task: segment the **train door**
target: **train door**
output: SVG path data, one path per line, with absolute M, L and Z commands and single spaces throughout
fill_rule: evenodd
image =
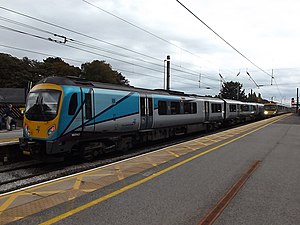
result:
M 229 104 L 224 100 L 223 99 L 224 105 L 224 109 L 222 111 L 223 120 L 226 120 L 228 115 L 227 116 L 227 112 L 230 112 L 229 107 L 230 109 L 230 104 Z
M 85 131 L 94 132 L 95 128 L 95 121 L 94 114 L 95 116 L 94 97 L 94 90 L 91 88 L 81 88 L 81 99 L 83 104 L 82 113 L 82 122 L 83 126 L 82 127 L 82 131 Z
M 204 104 L 205 120 L 205 121 L 209 121 L 209 102 L 207 101 L 205 101 Z
M 237 117 L 241 116 L 240 115 L 241 109 L 241 105 L 239 104 L 236 105 Z
M 153 99 L 151 95 L 141 95 L 140 98 L 140 117 L 141 115 L 140 122 L 140 129 L 151 129 L 153 125 Z

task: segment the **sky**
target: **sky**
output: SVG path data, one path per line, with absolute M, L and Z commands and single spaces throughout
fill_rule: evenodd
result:
M 247 1 L 229 0 L 225 1 L 219 0 L 141 0 L 57 0 L 50 1 L 42 0 L 37 1 L 29 0 L 0 0 L 0 52 L 9 54 L 19 58 L 27 57 L 41 61 L 48 57 L 60 57 L 69 64 L 79 66 L 83 63 L 95 60 L 103 60 L 109 63 L 113 69 L 122 73 L 132 86 L 153 89 L 163 89 L 167 54 L 171 59 L 171 89 L 199 95 L 215 95 L 219 93 L 222 82 L 234 81 L 242 83 L 246 93 L 252 91 L 266 99 L 288 104 L 292 98 L 296 98 L 296 90 L 300 85 L 300 61 L 298 56 L 300 51 L 300 27 L 298 23 L 300 19 L 300 0 L 255 0 Z

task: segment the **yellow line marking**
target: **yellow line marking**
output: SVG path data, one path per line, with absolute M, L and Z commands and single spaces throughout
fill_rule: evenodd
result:
M 253 130 L 240 136 L 228 141 L 210 149 L 184 160 L 171 166 L 140 180 L 136 182 L 119 189 L 107 195 L 103 196 L 88 203 L 71 210 L 42 223 L 39 225 L 49 225 L 57 222 L 73 215 L 81 211 L 91 207 L 104 201 L 111 198 L 142 184 L 159 176 L 178 167 L 191 161 L 199 157 L 207 154 L 213 151 L 231 143 L 240 139 L 265 127 L 282 119 L 282 117 L 280 118 Z
M 19 195 L 13 195 L 11 196 L 6 200 L 4 204 L 1 205 L 0 210 L 0 216 L 11 204 L 18 196 Z
M 100 174 L 91 174 L 83 175 L 85 177 L 97 177 L 110 176 L 115 174 L 113 173 L 100 173 L 102 174 L 98 173 Z M 97 171 L 95 171 L 95 173 L 99 172 Z
M 82 189 L 83 192 L 92 192 L 98 189 Z
M 54 194 L 66 192 L 66 190 L 55 190 L 53 191 L 36 191 L 31 193 L 31 195 L 35 195 L 34 194 L 36 195 L 49 194 Z
M 81 176 L 78 176 L 74 184 L 73 188 L 74 190 L 79 189 L 82 181 L 83 175 L 79 175 Z
M 145 160 L 146 158 L 147 160 L 151 165 L 156 167 L 158 164 L 154 162 L 147 156 L 145 156 Z
M 117 175 L 119 181 L 124 179 L 124 176 L 119 165 L 116 165 L 115 168 Z
M 176 157 L 180 157 L 181 156 L 169 150 L 165 151 Z
M 200 149 L 202 147 L 198 148 L 199 147 L 195 148 L 197 147 L 192 147 L 185 145 L 187 146 L 182 146 L 187 149 L 188 149 L 188 151 L 192 150 L 193 151 L 197 149 Z M 186 151 L 184 148 L 183 150 L 179 150 L 182 151 Z
M 197 138 L 196 140 L 191 141 L 194 142 L 198 143 L 196 144 L 201 144 L 205 146 L 208 146 L 208 144 L 206 144 L 200 141 L 199 142 Z
M 207 137 L 203 137 L 202 139 L 214 142 L 218 142 L 217 141 L 211 138 Z

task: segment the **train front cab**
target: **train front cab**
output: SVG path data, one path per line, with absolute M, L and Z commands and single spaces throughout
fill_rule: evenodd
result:
M 268 104 L 264 104 L 264 116 L 266 117 L 270 117 L 278 114 L 278 106 L 274 103 L 266 103 Z
M 60 85 L 49 83 L 43 83 L 35 86 L 28 95 L 24 117 L 23 130 L 23 136 L 20 140 L 20 147 L 24 155 L 30 155 L 34 157 L 42 158 L 47 155 L 61 155 L 70 152 L 72 147 L 83 130 L 88 131 L 94 131 L 94 123 L 92 122 L 90 126 L 82 126 L 93 118 L 92 102 L 93 100 L 93 89 L 89 88 L 81 88 L 76 86 L 66 85 Z
M 32 89 L 28 95 L 24 117 L 23 128 L 23 136 L 20 140 L 20 147 L 24 154 L 27 155 L 41 154 L 43 150 L 45 155 L 46 141 L 50 141 L 50 142 L 56 138 L 58 134 L 57 130 L 59 122 L 59 116 L 62 106 L 63 91 L 61 87 L 57 85 L 51 84 L 39 84 Z

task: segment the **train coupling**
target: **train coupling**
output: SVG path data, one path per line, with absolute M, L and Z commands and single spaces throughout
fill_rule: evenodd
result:
M 38 143 L 36 142 L 31 141 L 26 138 L 19 138 L 19 146 L 24 156 L 25 155 L 29 156 L 38 155 L 40 152 L 40 147 Z

